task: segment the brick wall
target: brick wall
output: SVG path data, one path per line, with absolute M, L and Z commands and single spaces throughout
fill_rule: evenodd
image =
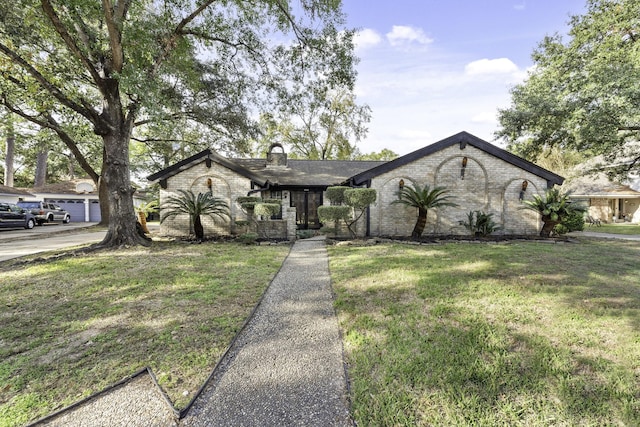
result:
M 178 189 L 191 190 L 195 193 L 203 193 L 209 191 L 208 180 L 211 179 L 211 190 L 213 195 L 226 201 L 230 208 L 230 214 L 231 218 L 224 222 L 215 223 L 208 217 L 202 218 L 206 236 L 235 234 L 234 220 L 245 220 L 246 216 L 236 201 L 237 197 L 246 195 L 250 188 L 250 180 L 214 162 L 209 169 L 204 161 L 172 177 L 167 180 L 167 189 L 160 189 L 160 205 L 164 204 L 171 195 L 179 196 Z M 182 236 L 190 234 L 190 220 L 185 214 L 165 220 L 161 225 L 160 230 L 161 234 L 172 236 Z
M 442 186 L 448 189 L 458 207 L 445 207 L 429 211 L 425 230 L 425 234 L 468 234 L 467 230 L 458 223 L 467 219 L 468 212 L 478 210 L 493 214 L 494 221 L 504 228 L 500 233 L 507 234 L 537 234 L 541 226 L 538 216 L 535 212 L 521 209 L 522 205 L 519 199 L 523 181 L 529 182 L 524 198 L 531 198 L 532 194 L 543 193 L 546 189 L 546 180 L 523 170 L 470 145 L 461 150 L 457 144 L 429 156 L 374 178 L 371 186 L 378 191 L 377 203 L 371 208 L 371 235 L 410 235 L 417 218 L 416 209 L 391 202 L 396 199 L 401 178 L 407 186 L 415 183 L 419 185 Z M 462 168 L 463 157 L 467 157 L 466 167 Z

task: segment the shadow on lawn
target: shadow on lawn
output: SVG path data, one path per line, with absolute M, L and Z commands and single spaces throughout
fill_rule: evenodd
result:
M 352 384 L 354 415 L 360 424 L 457 424 L 464 423 L 548 425 L 551 418 L 561 424 L 638 424 L 640 420 L 639 387 L 634 369 L 640 353 L 637 337 L 640 304 L 638 254 L 638 243 L 608 242 L 571 245 L 528 244 L 508 245 L 455 245 L 425 247 L 387 246 L 337 251 L 332 259 L 332 269 L 337 296 L 336 305 L 344 332 Z

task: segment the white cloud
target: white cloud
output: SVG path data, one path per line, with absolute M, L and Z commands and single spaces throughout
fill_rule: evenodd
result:
M 521 3 L 514 4 L 513 8 L 516 10 L 525 10 L 526 8 L 526 1 L 523 0 Z
M 378 45 L 382 41 L 382 37 L 374 30 L 370 29 L 363 29 L 356 34 L 354 38 L 354 42 L 356 46 L 356 49 L 364 49 Z
M 510 60 L 506 58 L 492 59 L 485 59 L 474 61 L 465 66 L 465 74 L 470 75 L 505 74 L 517 73 L 519 70 L 518 66 Z
M 409 26 L 393 26 L 392 31 L 386 34 L 387 39 L 392 46 L 396 46 L 413 43 L 425 45 L 432 43 L 434 40 L 426 36 L 422 29 L 416 28 Z

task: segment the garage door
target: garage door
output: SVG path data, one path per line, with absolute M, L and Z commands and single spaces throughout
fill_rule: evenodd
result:
M 100 222 L 101 218 L 101 216 L 100 205 L 98 200 L 91 200 L 90 203 L 89 208 L 89 212 L 90 222 Z
M 71 222 L 84 222 L 85 218 L 85 209 L 83 200 L 63 199 L 45 199 L 46 202 L 53 203 L 68 211 L 71 217 Z

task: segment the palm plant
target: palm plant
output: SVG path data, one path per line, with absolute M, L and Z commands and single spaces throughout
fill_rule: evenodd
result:
M 427 218 L 428 210 L 441 207 L 450 206 L 457 206 L 457 204 L 450 201 L 452 197 L 445 194 L 449 192 L 443 187 L 436 187 L 432 189 L 427 183 L 422 189 L 415 182 L 412 187 L 404 186 L 398 193 L 398 199 L 392 202 L 394 204 L 402 204 L 413 207 L 418 208 L 418 216 L 417 221 L 412 232 L 411 237 L 415 239 L 421 237 L 427 222 Z
M 184 214 L 189 215 L 191 222 L 193 225 L 196 238 L 200 240 L 204 239 L 204 229 L 202 223 L 201 216 L 207 216 L 215 220 L 225 220 L 229 218 L 229 206 L 223 199 L 215 197 L 209 192 L 195 194 L 190 190 L 178 190 L 182 195 L 169 197 L 165 203 L 161 206 L 163 212 L 160 219 L 160 224 L 169 218 Z
M 138 221 L 140 224 L 144 233 L 149 233 L 149 230 L 147 226 L 147 219 L 149 214 L 152 213 L 157 212 L 158 208 L 158 201 L 154 200 L 147 203 L 139 205 L 140 206 L 135 207 L 135 210 L 138 215 Z
M 546 191 L 544 197 L 534 194 L 532 199 L 523 201 L 523 208 L 534 211 L 540 214 L 543 224 L 540 234 L 541 237 L 550 237 L 554 227 L 573 214 L 586 211 L 584 207 L 578 205 L 572 204 L 569 198 L 569 194 L 561 194 L 558 188 L 551 188 Z

